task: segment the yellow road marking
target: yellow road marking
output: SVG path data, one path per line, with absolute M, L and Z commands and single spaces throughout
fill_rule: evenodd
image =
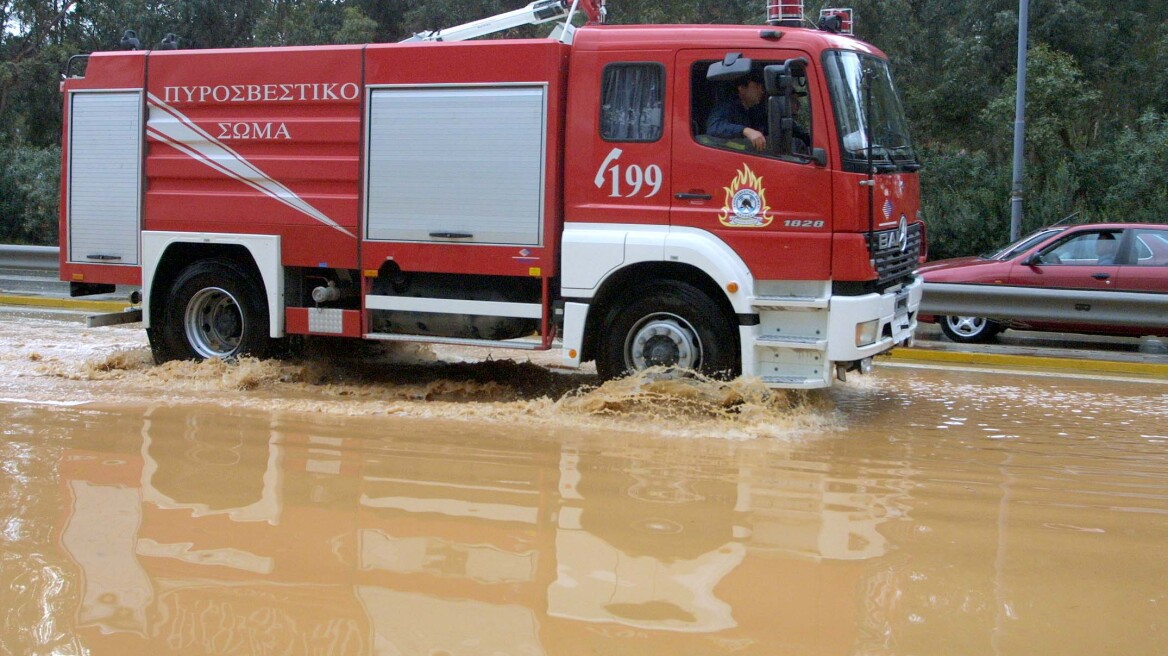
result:
M 2 294 L 0 298 L 0 305 L 7 305 L 45 307 L 93 311 L 112 312 L 122 311 L 131 305 L 128 301 L 107 301 L 72 299 L 66 299 L 51 297 L 29 296 Z
M 974 352 L 960 352 L 913 348 L 898 348 L 886 356 L 894 361 L 948 363 L 987 365 L 1001 367 L 1016 367 L 1147 375 L 1168 377 L 1168 364 L 1141 362 L 1070 358 L 1061 358 L 1033 355 L 1020 355 Z

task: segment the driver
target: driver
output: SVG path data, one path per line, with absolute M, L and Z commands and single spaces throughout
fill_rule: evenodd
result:
M 1116 262 L 1116 256 L 1118 249 L 1118 240 L 1110 233 L 1101 233 L 1095 241 L 1094 248 L 1097 256 L 1096 265 L 1114 265 Z
M 766 94 L 761 71 L 756 69 L 749 74 L 738 79 L 735 85 L 736 95 L 717 105 L 711 113 L 707 121 L 707 135 L 724 139 L 745 138 L 755 150 L 761 152 L 767 150 L 768 118 L 765 100 Z M 792 150 L 797 153 L 806 153 L 810 151 L 810 134 L 801 124 L 794 123 Z M 796 116 L 800 111 L 799 93 L 791 95 L 791 113 Z
M 736 94 L 715 107 L 708 118 L 706 133 L 711 136 L 725 139 L 746 138 L 756 150 L 762 151 L 766 149 L 767 115 L 764 99 L 765 91 L 761 72 L 753 72 L 737 80 L 735 84 Z

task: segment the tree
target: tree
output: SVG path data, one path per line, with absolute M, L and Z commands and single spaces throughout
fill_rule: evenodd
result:
M 57 241 L 60 151 L 57 147 L 42 148 L 10 147 L 0 149 L 0 161 L 5 162 L 0 172 L 0 222 L 0 243 L 52 244 Z
M 1097 200 L 1096 214 L 1117 221 L 1165 222 L 1168 205 L 1168 146 L 1168 115 L 1148 111 L 1133 125 L 1123 127 L 1115 140 L 1099 147 L 1084 164 L 1084 169 L 1091 172 L 1090 182 Z
M 125 29 L 136 29 L 144 48 L 153 48 L 169 32 L 179 36 L 183 48 L 198 48 L 398 41 L 414 32 L 451 26 L 524 6 L 528 0 L 214 0 L 0 0 L 0 140 L 2 239 L 42 239 L 56 228 L 52 211 L 46 211 L 44 191 L 55 174 L 61 122 L 58 76 L 71 55 L 117 49 Z M 1143 0 L 1032 0 L 1027 129 L 1026 227 L 1054 221 L 1077 209 L 1083 217 L 1162 219 L 1168 215 L 1164 161 L 1168 161 L 1168 31 L 1168 3 Z M 924 155 L 923 200 L 933 256 L 979 252 L 1006 240 L 1018 0 L 855 0 L 857 34 L 889 54 L 916 141 Z M 756 0 L 609 0 L 610 23 L 763 23 L 763 4 Z M 549 25 L 510 31 L 497 36 L 546 36 Z
M 3 57 L 0 66 L 0 134 L 7 143 L 31 141 L 46 142 L 53 126 L 50 118 L 47 125 L 39 111 L 25 111 L 26 107 L 43 107 L 44 95 L 42 85 L 56 60 L 61 42 L 59 31 L 77 0 L 34 1 L 30 0 L 3 0 L 0 4 L 0 16 L 6 29 L 0 33 L 0 53 Z
M 377 31 L 377 23 L 366 16 L 358 6 L 332 2 L 322 2 L 310 0 L 276 0 L 258 23 L 256 41 L 258 45 L 284 46 L 289 45 L 312 45 L 346 43 L 363 43 L 373 41 Z

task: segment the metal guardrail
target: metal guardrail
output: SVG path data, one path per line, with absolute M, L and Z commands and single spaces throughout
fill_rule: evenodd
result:
M 925 314 L 942 315 L 976 316 L 1004 320 L 1033 321 L 1053 321 L 1074 323 L 1163 328 L 1168 326 L 1168 294 L 1059 289 L 994 285 L 939 283 L 925 283 L 920 311 Z M 46 246 L 0 245 L 0 268 L 56 271 L 59 265 L 59 248 Z
M 0 245 L 0 268 L 25 269 L 45 271 L 54 271 L 59 269 L 59 248 L 46 246 Z
M 994 285 L 944 283 L 925 283 L 920 310 L 923 314 L 941 315 L 974 316 L 1003 320 L 1034 321 L 1049 321 L 1084 324 L 1126 326 L 1168 329 L 1168 293 L 1117 292 L 1104 290 L 1080 290 Z

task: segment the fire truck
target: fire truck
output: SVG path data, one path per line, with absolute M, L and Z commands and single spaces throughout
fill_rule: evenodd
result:
M 558 347 L 568 368 L 592 361 L 605 379 L 652 367 L 756 377 L 775 388 L 819 388 L 871 364 L 872 357 L 912 340 L 922 285 L 914 271 L 925 255 L 917 159 L 885 55 L 850 35 L 851 10 L 826 10 L 817 27 L 804 18 L 802 2 L 771 2 L 760 25 L 606 25 L 604 0 L 541 0 L 506 14 L 385 44 L 202 50 L 160 49 L 96 52 L 70 64 L 62 83 L 64 99 L 60 271 L 75 295 L 107 293 L 117 284 L 140 286 L 140 317 L 157 361 L 270 355 L 291 338 L 317 336 L 542 350 Z M 763 140 L 710 132 L 711 116 L 732 105 L 764 116 Z M 549 38 L 470 40 L 517 26 L 556 22 Z M 740 94 L 753 83 L 764 89 L 751 108 Z

